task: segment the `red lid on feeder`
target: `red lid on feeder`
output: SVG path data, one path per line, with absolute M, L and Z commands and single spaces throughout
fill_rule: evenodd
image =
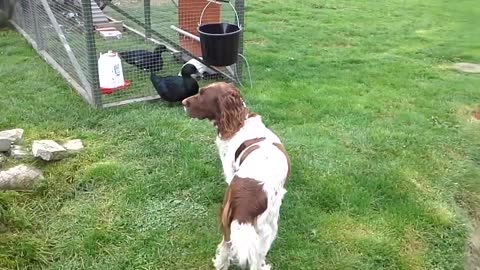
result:
M 117 91 L 125 89 L 130 85 L 130 81 L 126 79 L 124 85 L 114 88 L 104 88 L 100 87 L 101 93 L 106 95 L 111 94 Z

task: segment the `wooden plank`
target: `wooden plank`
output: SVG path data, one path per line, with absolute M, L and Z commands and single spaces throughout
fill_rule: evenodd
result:
M 103 23 L 95 25 L 95 29 L 98 31 L 99 29 L 106 28 L 113 28 L 119 31 L 123 31 L 123 22 L 119 21 L 110 21 L 106 23 Z
M 100 20 L 98 20 L 94 18 L 92 18 L 92 21 L 95 26 L 99 25 L 100 24 L 104 24 L 108 23 L 108 21 Z
M 93 22 L 95 26 L 98 24 L 104 23 L 108 23 L 108 21 L 107 17 L 94 0 L 92 0 L 91 3 L 91 10 L 92 12 Z
M 207 0 L 178 0 L 178 28 L 197 36 L 199 35 L 197 30 L 198 24 L 200 21 L 200 16 L 207 3 Z M 201 57 L 202 55 L 200 43 L 193 39 L 189 37 L 179 34 L 179 42 L 182 48 L 197 57 Z M 202 23 L 215 23 L 220 22 L 221 18 L 221 5 L 215 3 L 211 3 L 205 11 Z
M 122 101 L 107 103 L 102 106 L 104 108 L 106 108 L 118 106 L 141 102 L 155 100 L 160 99 L 162 98 L 158 95 L 153 95 L 151 96 L 147 96 L 139 98 L 130 99 Z
M 144 0 L 144 10 L 145 30 L 145 34 L 147 38 L 150 38 L 151 36 L 151 28 L 152 30 L 151 21 L 151 4 L 150 0 Z
M 89 92 L 91 92 L 91 88 L 89 83 L 79 63 L 66 39 L 66 38 L 48 3 L 47 0 L 40 0 L 59 38 L 64 47 L 68 57 L 74 68 L 84 88 Z

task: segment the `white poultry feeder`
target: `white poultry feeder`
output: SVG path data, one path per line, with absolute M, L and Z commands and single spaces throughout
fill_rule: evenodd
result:
M 107 53 L 101 54 L 98 60 L 98 69 L 100 89 L 103 94 L 111 94 L 118 90 L 126 88 L 130 83 L 129 81 L 124 79 L 122 65 L 120 58 L 116 52 L 108 51 Z

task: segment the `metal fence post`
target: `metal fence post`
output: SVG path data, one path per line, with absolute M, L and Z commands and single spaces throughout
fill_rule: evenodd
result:
M 245 6 L 244 8 L 245 1 L 243 0 L 235 0 L 235 9 L 237 10 L 239 18 L 239 22 L 236 22 L 241 25 L 242 29 L 241 33 L 240 31 L 239 44 L 238 53 L 243 55 L 244 49 L 244 27 L 245 29 L 244 20 L 244 14 Z M 235 75 L 240 82 L 242 80 L 243 68 L 242 69 L 243 58 L 239 56 L 237 56 L 237 62 L 235 71 L 236 73 Z
M 92 11 L 91 6 L 91 0 L 82 0 L 82 10 L 83 14 L 86 46 L 87 60 L 88 65 L 87 66 L 88 70 L 87 73 L 91 88 L 90 94 L 92 99 L 93 106 L 98 108 L 102 107 L 102 103 L 100 91 L 99 87 L 97 55 L 95 37 L 95 31 L 93 23 Z
M 151 24 L 151 1 L 149 0 L 144 0 L 144 8 L 145 26 L 145 35 L 147 39 L 151 37 L 151 29 L 152 31 Z
M 35 41 L 37 46 L 37 50 L 42 51 L 40 50 L 44 50 L 45 46 L 44 42 L 43 31 L 41 24 L 40 26 L 41 20 L 40 21 L 38 17 L 39 15 L 38 9 L 39 9 L 38 5 L 36 1 L 32 1 L 34 2 L 31 2 L 31 11 L 32 20 L 34 25 L 35 37 Z

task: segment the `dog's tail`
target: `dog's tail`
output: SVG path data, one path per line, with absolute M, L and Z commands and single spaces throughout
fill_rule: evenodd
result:
M 238 264 L 242 269 L 247 267 L 249 265 L 258 265 L 259 243 L 258 235 L 253 225 L 249 223 L 240 224 L 235 219 L 231 224 L 230 228 L 231 230 L 230 238 L 231 242 L 231 251 L 232 257 L 238 261 Z
M 258 265 L 259 237 L 252 223 L 248 222 L 242 223 L 232 217 L 232 208 L 234 204 L 232 204 L 233 197 L 231 188 L 229 187 L 225 193 L 223 206 L 220 213 L 221 225 L 225 242 L 230 242 L 230 256 L 237 261 L 238 264 L 242 269 L 247 267 L 247 265 Z

